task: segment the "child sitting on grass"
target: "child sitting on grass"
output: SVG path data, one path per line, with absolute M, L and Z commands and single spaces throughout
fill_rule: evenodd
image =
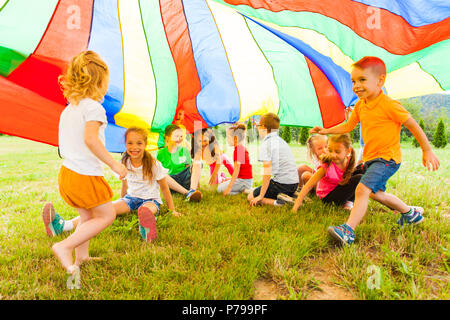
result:
M 158 149 L 157 158 L 169 172 L 170 180 L 174 180 L 168 185 L 171 189 L 186 196 L 186 200 L 193 201 L 200 201 L 202 197 L 201 192 L 197 190 L 199 181 L 193 173 L 192 161 L 189 150 L 183 145 L 185 138 L 183 131 L 178 125 L 173 125 L 173 124 L 166 127 L 164 136 L 165 140 L 165 147 L 159 150 Z
M 418 224 L 423 222 L 423 208 L 410 207 L 394 195 L 385 192 L 388 179 L 399 169 L 401 161 L 400 132 L 402 124 L 412 133 L 419 143 L 423 152 L 423 166 L 437 170 L 441 164 L 433 152 L 426 136 L 418 124 L 401 104 L 385 95 L 382 91 L 386 76 L 386 67 L 383 61 L 376 57 L 365 57 L 352 65 L 351 79 L 353 84 L 353 90 L 359 99 L 347 122 L 328 129 L 318 127 L 312 128 L 311 133 L 330 134 L 338 134 L 351 132 L 356 125 L 361 121 L 362 135 L 364 143 L 363 158 L 366 170 L 356 189 L 354 206 L 346 223 L 336 227 L 329 227 L 328 232 L 332 237 L 345 244 L 352 244 L 355 239 L 354 231 L 366 214 L 369 197 L 401 213 L 401 218 L 396 222 L 401 226 L 408 224 Z
M 308 158 L 313 164 L 313 169 L 307 165 L 302 165 L 298 167 L 299 185 L 298 189 L 301 189 L 307 182 L 317 170 L 321 164 L 320 160 L 320 156 L 325 153 L 326 153 L 327 149 L 327 135 L 322 135 L 316 134 L 310 136 L 307 140 L 306 144 L 307 148 L 307 152 Z
M 148 131 L 142 128 L 132 127 L 125 132 L 125 137 L 126 151 L 123 155 L 121 162 L 125 165 L 128 171 L 126 177 L 122 180 L 121 199 L 114 201 L 113 206 L 116 215 L 128 213 L 134 210 L 138 210 L 139 230 L 142 238 L 149 243 L 157 239 L 156 221 L 155 217 L 159 212 L 162 203 L 159 189 L 160 187 L 170 211 L 176 216 L 182 215 L 175 211 L 173 202 L 167 181 L 167 170 L 163 168 L 160 162 L 153 158 L 151 154 L 146 150 L 148 135 Z M 51 210 L 44 215 L 44 222 L 49 236 L 54 236 L 63 232 L 71 230 L 72 228 L 62 229 L 68 223 L 58 215 L 51 206 Z M 75 228 L 80 225 L 80 218 L 76 218 L 70 221 Z M 50 225 L 45 221 L 51 221 Z
M 333 203 L 339 205 L 344 205 L 344 207 L 350 209 L 353 204 L 355 194 L 355 190 L 362 176 L 361 174 L 352 175 L 355 162 L 355 152 L 352 146 L 351 138 L 347 133 L 340 135 L 334 135 L 329 138 L 328 143 L 328 151 L 321 156 L 321 164 L 302 189 L 295 202 L 292 211 L 297 212 L 307 194 L 317 185 L 316 192 L 317 196 L 325 203 Z
M 222 163 L 227 169 L 231 176 L 233 173 L 234 169 L 232 164 L 220 148 L 213 131 L 208 128 L 198 129 L 192 136 L 191 141 L 192 150 L 191 148 L 191 155 L 194 160 L 194 166 L 196 169 L 196 180 L 200 179 L 201 166 L 204 161 L 210 168 L 210 175 L 209 186 L 216 185 L 225 181 L 228 180 L 223 173 L 219 175 L 220 167 Z
M 281 205 L 285 204 L 277 199 L 278 194 L 283 193 L 292 197 L 297 189 L 299 181 L 296 163 L 289 145 L 278 135 L 278 131 L 280 124 L 280 120 L 276 114 L 269 113 L 262 116 L 257 127 L 259 135 L 262 140 L 259 153 L 259 161 L 263 162 L 263 178 L 262 185 L 251 192 L 248 196 L 248 200 L 253 207 L 258 204 L 273 205 Z
M 252 166 L 250 163 L 249 155 L 247 149 L 245 148 L 246 128 L 245 124 L 236 124 L 227 130 L 227 141 L 230 146 L 234 146 L 233 158 L 234 164 L 234 170 L 230 181 L 223 182 L 218 185 L 217 191 L 221 193 L 225 196 L 229 194 L 231 195 L 235 195 L 251 188 L 253 180 L 252 170 Z

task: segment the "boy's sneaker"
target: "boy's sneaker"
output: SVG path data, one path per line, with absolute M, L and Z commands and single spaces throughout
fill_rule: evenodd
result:
M 355 236 L 354 232 L 351 227 L 346 224 L 345 224 L 335 227 L 332 226 L 328 228 L 328 233 L 335 239 L 346 245 L 350 245 L 354 242 L 355 238 Z
M 277 195 L 277 202 L 280 204 L 286 204 L 284 203 L 294 204 L 295 200 L 295 199 L 283 193 L 281 193 Z
M 346 201 L 346 202 L 343 207 L 345 208 L 343 209 L 350 210 L 353 208 L 354 204 L 352 201 Z
M 243 192 L 245 194 L 249 194 L 253 192 L 253 188 L 248 188 L 250 189 L 244 189 Z
M 155 241 L 157 239 L 156 220 L 154 215 L 149 208 L 145 207 L 146 206 L 141 206 L 138 210 L 139 230 L 140 234 L 144 241 L 149 242 Z
M 202 196 L 201 192 L 193 189 L 191 189 L 186 195 L 186 201 L 192 201 L 199 202 L 201 200 Z
M 397 223 L 400 227 L 411 224 L 413 225 L 422 223 L 424 220 L 424 218 L 422 214 L 424 213 L 424 209 L 420 207 L 410 207 L 411 211 L 407 213 L 403 214 L 401 214 L 401 216 Z
M 43 209 L 42 216 L 47 235 L 51 237 L 53 237 L 57 235 L 60 235 L 63 231 L 65 220 L 58 215 L 55 211 L 53 206 L 51 203 L 47 203 L 44 207 Z

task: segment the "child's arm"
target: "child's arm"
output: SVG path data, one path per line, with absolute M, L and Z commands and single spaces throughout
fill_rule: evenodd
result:
M 84 137 L 84 141 L 86 145 L 93 154 L 99 159 L 107 165 L 116 173 L 119 175 L 119 179 L 123 179 L 127 174 L 127 170 L 125 166 L 113 158 L 104 145 L 98 137 L 99 128 L 103 124 L 98 121 L 88 121 L 85 126 Z
M 239 174 L 240 168 L 240 163 L 236 161 L 234 163 L 234 170 L 230 181 L 228 185 L 223 194 L 224 196 L 228 195 L 231 191 L 234 184 Z
M 348 121 L 327 129 L 317 126 L 311 129 L 310 132 L 311 134 L 315 133 L 324 134 L 341 134 L 351 132 L 355 127 L 358 124 L 359 120 L 356 114 L 356 111 L 353 111 L 350 116 L 348 120 Z
M 263 179 L 260 194 L 249 203 L 253 206 L 257 205 L 264 197 L 268 189 L 271 177 L 271 161 L 264 161 L 263 164 Z
M 158 183 L 161 189 L 161 191 L 165 200 L 166 200 L 169 210 L 176 216 L 181 216 L 181 213 L 175 211 L 173 200 L 170 191 L 167 181 L 166 177 L 162 178 L 164 179 L 158 180 Z
M 211 175 L 209 182 L 209 186 L 210 185 L 216 184 L 216 180 L 217 176 L 220 166 L 220 160 L 218 161 L 216 161 L 215 167 L 212 174 Z
M 317 133 L 325 135 L 326 134 L 340 134 L 347 133 L 352 131 L 356 125 L 351 125 L 350 122 L 346 122 L 327 129 L 317 126 L 311 129 L 310 132 L 312 134 Z
M 325 176 L 326 172 L 324 168 L 320 167 L 307 182 L 303 187 L 296 200 L 292 209 L 293 212 L 297 212 L 298 208 L 301 206 L 304 199 L 311 189 L 313 189 L 321 179 Z
M 122 180 L 121 196 L 122 198 L 126 196 L 125 195 L 127 194 L 127 191 L 128 187 L 127 182 L 126 180 Z
M 209 186 L 210 185 L 216 184 L 216 179 L 218 172 L 220 168 L 221 162 L 221 151 L 216 144 L 214 147 L 216 162 L 213 172 L 211 175 L 209 182 Z
M 201 151 L 196 154 L 195 153 L 192 165 L 191 182 L 191 188 L 194 189 L 198 189 L 199 181 L 200 181 L 201 169 Z
M 439 168 L 440 164 L 439 160 L 433 152 L 430 144 L 425 134 L 422 129 L 412 117 L 409 117 L 403 124 L 414 136 L 420 145 L 423 152 L 423 156 L 422 161 L 424 166 L 430 171 L 430 166 L 434 172 L 436 170 Z

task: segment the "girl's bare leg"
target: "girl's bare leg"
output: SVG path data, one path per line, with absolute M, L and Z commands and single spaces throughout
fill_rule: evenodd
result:
M 89 246 L 89 241 L 86 241 L 86 242 L 76 248 L 75 249 L 75 265 L 80 266 L 84 263 L 90 261 L 99 261 L 103 259 L 100 257 L 91 257 L 88 250 Z M 128 213 L 130 212 L 128 205 L 122 200 L 117 200 L 113 202 L 113 206 L 117 215 Z M 82 222 L 81 221 L 81 213 L 79 221 L 80 219 L 79 226 Z M 86 209 L 82 209 L 80 210 L 84 210 Z
M 88 210 L 91 212 L 92 218 L 89 219 L 90 214 L 85 211 L 80 211 L 82 222 L 77 228 L 77 231 L 64 240 L 53 245 L 52 249 L 55 254 L 65 269 L 68 270 L 73 265 L 72 250 L 81 245 L 95 236 L 105 229 L 107 227 L 112 224 L 116 216 L 115 210 L 111 201 L 107 203 Z

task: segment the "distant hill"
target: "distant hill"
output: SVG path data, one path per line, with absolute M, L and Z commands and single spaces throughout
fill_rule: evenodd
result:
M 421 105 L 420 113 L 426 113 L 430 111 L 445 110 L 445 114 L 450 115 L 450 94 L 431 94 L 429 95 L 409 98 L 407 99 L 399 99 L 400 102 L 406 104 L 410 103 L 415 104 Z

